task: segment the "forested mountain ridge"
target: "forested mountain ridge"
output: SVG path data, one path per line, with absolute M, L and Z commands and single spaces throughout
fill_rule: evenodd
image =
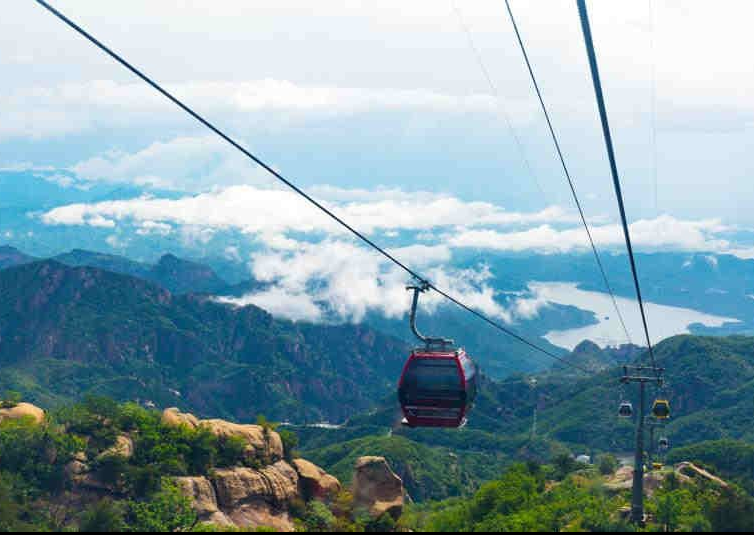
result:
M 407 351 L 403 343 L 361 326 L 319 326 L 278 320 L 255 306 L 239 308 L 218 304 L 211 298 L 193 295 L 177 296 L 147 281 L 90 267 L 69 267 L 54 261 L 42 261 L 0 271 L 0 389 L 20 390 L 28 398 L 47 406 L 89 393 L 106 394 L 123 400 L 150 400 L 162 406 L 179 404 L 197 413 L 239 419 L 262 413 L 280 419 L 341 421 L 357 411 L 367 409 L 393 385 Z

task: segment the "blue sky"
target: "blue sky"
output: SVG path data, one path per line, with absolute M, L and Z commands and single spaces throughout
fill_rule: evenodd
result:
M 299 0 L 129 1 L 53 0 L 54 4 L 237 137 L 277 169 L 395 247 L 418 246 L 404 252 L 431 268 L 450 261 L 456 249 L 563 252 L 584 251 L 586 242 L 501 0 L 415 0 L 411 1 Z M 200 237 L 233 230 L 268 248 L 252 264 L 279 266 L 268 272 L 273 279 L 292 266 L 317 265 L 321 253 L 295 240 L 296 233 L 316 233 L 349 266 L 358 263 L 335 229 L 291 196 L 278 192 L 268 178 L 33 3 L 17 1 L 0 25 L 0 168 L 39 172 L 69 188 L 88 188 L 94 183 L 138 185 L 150 198 L 109 199 L 117 203 L 64 205 L 34 217 L 45 225 L 89 228 L 108 234 L 108 246 L 122 251 L 130 241 L 179 233 Z M 751 138 L 754 72 L 740 56 L 754 45 L 749 25 L 754 8 L 751 2 L 729 0 L 719 3 L 649 1 L 589 3 L 630 218 L 639 249 L 732 252 L 751 257 L 751 244 L 730 239 L 754 226 Z M 620 250 L 622 240 L 615 224 L 616 211 L 574 1 L 512 0 L 566 156 L 600 246 Z M 658 204 L 653 199 L 652 104 L 656 107 Z M 463 32 L 466 24 L 496 87 L 490 87 Z M 285 279 L 286 288 L 304 292 L 307 278 L 323 274 L 302 268 L 300 278 Z M 159 198 L 163 189 L 180 191 L 177 202 Z M 374 267 L 351 274 L 354 278 L 374 276 Z M 390 243 L 391 234 L 411 233 L 411 238 Z M 521 140 L 523 152 L 515 144 L 507 120 Z M 656 71 L 656 99 L 652 101 L 652 70 Z M 495 307 L 481 292 L 481 306 Z
M 314 6 L 297 0 L 243 2 L 235 0 L 213 2 L 137 1 L 119 5 L 88 0 L 61 0 L 54 3 L 165 83 L 204 88 L 182 94 L 255 148 L 261 155 L 305 185 L 330 184 L 346 187 L 395 186 L 452 193 L 469 200 L 485 198 L 515 209 L 535 209 L 551 203 L 568 204 L 567 191 L 500 1 L 455 0 L 501 95 L 496 103 L 462 31 L 451 1 L 369 2 L 325 0 Z M 656 62 L 657 89 L 660 210 L 681 217 L 725 217 L 748 223 L 750 210 L 730 210 L 730 198 L 752 200 L 747 178 L 752 162 L 748 149 L 753 102 L 745 90 L 753 76 L 732 50 L 746 50 L 752 38 L 744 23 L 753 9 L 745 2 L 726 1 L 724 10 L 699 2 L 653 2 L 654 54 L 650 56 L 649 1 L 626 5 L 592 2 L 593 21 L 631 214 L 636 218 L 656 215 L 648 192 L 652 184 L 650 138 L 650 76 L 652 61 Z M 3 124 L 0 128 L 0 164 L 31 162 L 38 165 L 67 166 L 112 150 L 136 152 L 156 142 L 204 134 L 167 104 L 151 98 L 127 74 L 31 2 L 14 5 L 14 15 L 0 22 Z M 611 193 L 573 1 L 514 2 L 569 162 L 592 213 L 611 213 Z M 277 86 L 251 90 L 260 98 L 250 108 L 233 101 L 239 85 L 274 80 L 302 91 L 281 99 L 268 98 Z M 549 198 L 544 200 L 527 172 L 499 108 L 505 108 L 523 142 L 526 155 Z M 115 84 L 111 99 L 87 85 L 96 81 Z M 322 104 L 306 92 L 319 89 L 333 95 Z

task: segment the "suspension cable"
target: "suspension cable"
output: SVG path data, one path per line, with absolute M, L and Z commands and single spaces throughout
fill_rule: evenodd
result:
M 609 124 L 596 54 L 591 31 L 586 3 L 586 0 L 577 0 L 582 29 L 588 57 L 591 74 L 601 122 L 615 193 L 617 200 L 630 264 L 649 354 L 651 359 L 652 367 L 656 369 L 654 352 L 648 327 L 648 323 L 644 304 L 629 230 L 620 180 L 616 160 L 612 137 Z M 657 370 L 658 382 L 661 374 Z
M 546 105 L 537 79 L 509 1 L 505 0 L 508 13 L 533 85 L 535 90 L 564 173 L 570 188 L 574 202 L 578 210 L 597 264 L 606 288 L 609 294 L 627 340 L 631 344 L 633 343 L 618 304 L 599 253 L 595 243 L 573 181 L 552 122 L 549 111 Z
M 473 53 L 483 75 L 495 98 L 502 113 L 507 127 L 515 143 L 527 173 L 536 186 L 545 201 L 549 204 L 548 196 L 534 172 L 530 161 L 526 154 L 523 144 L 513 125 L 508 112 L 503 102 L 497 85 L 494 81 L 485 63 L 481 52 L 476 44 L 471 31 L 465 20 L 461 11 L 458 7 L 455 0 L 451 0 L 452 8 L 457 18 L 459 24 L 466 37 L 469 47 Z
M 357 238 L 375 250 L 415 279 L 423 283 L 443 297 L 497 329 L 533 349 L 553 359 L 586 373 L 590 373 L 587 369 L 577 365 L 520 335 L 496 321 L 472 308 L 430 282 L 420 274 L 401 262 L 387 251 L 379 246 L 364 234 L 355 229 L 329 209 L 252 153 L 164 88 L 151 78 L 58 10 L 44 0 L 35 1 L 98 48 L 150 86 L 196 120 L 221 138 L 328 216 L 346 229 Z

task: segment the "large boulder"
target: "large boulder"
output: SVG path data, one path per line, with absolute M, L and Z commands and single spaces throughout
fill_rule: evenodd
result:
M 28 403 L 19 403 L 12 407 L 0 409 L 0 422 L 7 420 L 20 420 L 28 417 L 38 424 L 43 423 L 45 416 L 45 412 L 40 408 Z
M 324 470 L 310 462 L 303 459 L 294 459 L 293 465 L 299 476 L 299 484 L 302 496 L 307 501 L 312 499 L 325 500 L 331 499 L 341 491 L 342 487 L 338 479 L 331 475 L 326 473 Z
M 206 477 L 180 477 L 174 479 L 184 494 L 189 497 L 200 521 L 222 527 L 235 527 L 235 524 L 219 508 L 215 490 L 211 482 Z
M 214 488 L 209 480 L 204 477 L 177 477 L 175 480 L 182 492 L 191 499 L 192 505 L 197 514 L 201 518 L 211 515 L 219 511 L 216 494 Z
M 200 421 L 200 425 L 206 427 L 215 435 L 222 438 L 234 437 L 244 439 L 248 445 L 248 453 L 251 457 L 270 462 L 275 462 L 284 458 L 284 449 L 282 440 L 279 434 L 271 430 L 266 430 L 262 427 L 257 425 L 249 425 L 237 424 L 221 420 L 214 419 Z
M 163 424 L 174 427 L 185 426 L 195 430 L 199 425 L 199 421 L 193 414 L 183 413 L 177 408 L 168 408 L 163 411 L 162 416 L 162 420 Z
M 387 513 L 396 520 L 402 515 L 404 504 L 404 489 L 402 480 L 390 468 L 385 458 L 381 457 L 362 457 L 357 460 L 353 478 L 354 504 L 356 508 L 366 509 L 373 518 L 379 518 Z
M 244 504 L 263 502 L 282 509 L 294 498 L 298 496 L 298 475 L 294 469 L 284 461 L 280 461 L 272 465 L 258 470 L 247 468 L 219 469 L 213 473 L 213 481 L 217 494 L 218 504 L 223 510 L 228 511 L 235 509 Z
M 68 480 L 69 481 L 75 484 L 81 484 L 84 480 L 86 476 L 90 471 L 90 467 L 86 464 L 78 460 L 74 459 L 65 466 L 64 472 Z
M 238 527 L 244 529 L 248 529 L 271 528 L 277 532 L 294 532 L 296 527 L 288 511 L 276 508 L 265 502 L 258 502 L 254 503 L 243 504 L 229 513 L 229 519 Z

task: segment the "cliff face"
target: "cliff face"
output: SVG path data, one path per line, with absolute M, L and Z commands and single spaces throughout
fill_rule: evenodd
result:
M 0 389 L 25 390 L 32 384 L 42 397 L 33 399 L 46 405 L 63 400 L 79 398 L 94 379 L 105 388 L 101 393 L 119 399 L 150 400 L 163 407 L 179 403 L 194 412 L 243 422 L 261 413 L 275 419 L 290 421 L 341 421 L 371 406 L 393 388 L 407 351 L 403 343 L 361 326 L 320 326 L 279 321 L 257 307 L 233 308 L 195 295 L 177 296 L 144 280 L 87 267 L 69 267 L 51 260 L 0 270 L 0 364 L 4 372 L 0 380 Z
M 297 528 L 295 514 L 301 514 L 301 505 L 316 501 L 330 505 L 340 497 L 342 486 L 337 479 L 309 461 L 302 459 L 285 460 L 281 437 L 276 431 L 256 425 L 242 425 L 216 419 L 202 420 L 176 409 L 166 409 L 162 415 L 162 424 L 169 428 L 199 430 L 206 429 L 221 440 L 232 438 L 242 441 L 246 447 L 245 464 L 213 469 L 205 473 L 172 478 L 181 492 L 188 498 L 200 522 L 225 527 L 246 529 L 273 528 L 278 531 L 293 531 Z M 391 470 L 384 458 L 369 457 L 358 460 L 352 488 L 354 495 L 354 511 L 367 511 L 374 520 L 387 514 L 396 519 L 402 514 L 404 494 L 402 482 Z M 72 494 L 84 496 L 88 493 L 117 496 L 121 490 L 106 479 L 102 471 L 103 461 L 114 456 L 127 462 L 141 454 L 137 442 L 127 435 L 119 435 L 112 446 L 91 460 L 81 451 L 66 465 L 65 472 Z M 130 434 L 138 437 L 139 429 Z M 17 418 L 25 417 L 18 411 Z

